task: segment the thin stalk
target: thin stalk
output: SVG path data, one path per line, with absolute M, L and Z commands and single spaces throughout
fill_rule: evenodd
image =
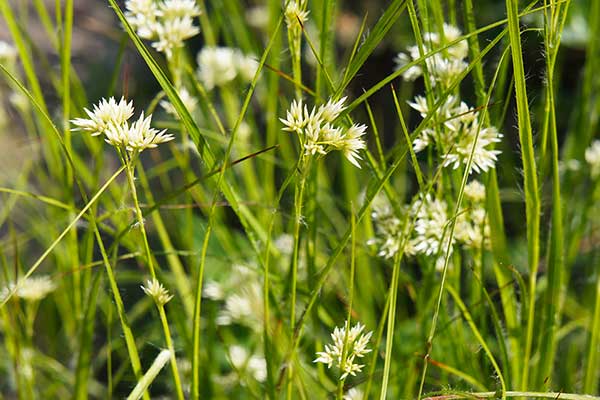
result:
M 535 302 L 540 245 L 539 241 L 540 219 L 541 211 L 533 140 L 522 53 L 519 23 L 518 0 L 506 0 L 508 27 L 514 74 L 520 146 L 522 154 L 524 178 L 524 186 L 526 209 L 527 241 L 528 247 L 529 281 L 529 301 L 524 356 L 523 360 L 520 387 L 525 390 L 528 386 L 532 345 L 534 332 L 535 310 Z
M 299 256 L 300 236 L 300 228 L 302 224 L 302 210 L 304 198 L 304 192 L 306 179 L 310 166 L 310 160 L 305 160 L 300 162 L 300 175 L 295 187 L 294 200 L 294 224 L 293 233 L 294 243 L 292 259 L 291 282 L 290 326 L 290 338 L 293 338 L 296 325 L 296 307 L 297 285 L 297 276 Z M 292 361 L 290 361 L 290 365 L 288 370 L 287 389 L 287 399 L 292 399 L 292 391 L 293 369 L 291 365 Z M 294 359 L 294 348 L 291 353 L 290 360 Z M 302 159 L 305 156 L 301 155 Z
M 126 167 L 129 186 L 134 204 L 138 227 L 142 234 L 144 248 L 147 264 L 152 278 L 156 280 L 156 272 L 153 264 L 153 260 L 147 236 L 143 214 L 140 207 L 135 184 L 135 163 L 138 154 L 134 153 L 133 155 L 124 155 L 123 161 Z M 184 400 L 183 390 L 177 365 L 176 356 L 173 345 L 170 331 L 164 309 L 164 305 L 157 303 L 158 308 L 166 344 L 171 358 L 171 365 L 177 396 L 179 400 Z
M 390 371 L 391 367 L 392 353 L 394 333 L 395 320 L 397 301 L 397 296 L 400 270 L 400 265 L 403 252 L 397 252 L 394 261 L 392 277 L 392 281 L 390 285 L 390 306 L 388 309 L 388 322 L 386 338 L 385 358 L 381 393 L 380 394 L 380 400 L 385 400 L 388 388 Z

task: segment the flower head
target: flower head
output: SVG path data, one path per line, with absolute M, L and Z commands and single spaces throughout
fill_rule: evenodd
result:
M 91 111 L 85 107 L 84 110 L 89 118 L 77 118 L 71 121 L 75 125 L 78 127 L 73 130 L 83 130 L 90 133 L 93 136 L 102 135 L 112 125 L 118 126 L 123 124 L 134 114 L 133 101 L 128 102 L 122 97 L 118 103 L 113 96 L 108 99 L 102 99 Z
M 467 69 L 468 65 L 464 60 L 468 54 L 468 45 L 466 40 L 462 40 L 457 43 L 426 58 L 425 63 L 432 85 L 436 85 L 440 84 L 444 87 L 449 87 L 457 76 Z M 407 50 L 408 53 L 399 53 L 395 60 L 398 68 L 401 68 L 410 63 L 419 59 L 425 54 L 440 49 L 447 44 L 460 38 L 462 34 L 460 30 L 454 26 L 444 23 L 443 28 L 443 37 L 437 32 L 427 32 L 423 35 L 424 49 L 423 55 L 418 46 L 410 46 Z M 408 81 L 412 81 L 423 75 L 423 66 L 419 65 L 413 65 L 403 72 L 403 78 Z
M 248 82 L 252 80 L 258 68 L 258 63 L 253 57 L 243 54 L 240 50 L 227 47 L 205 47 L 197 54 L 198 70 L 198 76 L 206 88 L 210 90 L 217 86 L 222 86 L 232 81 L 237 77 L 241 77 L 243 81 Z
M 156 304 L 162 306 L 169 302 L 173 297 L 173 295 L 170 295 L 167 289 L 165 289 L 161 283 L 156 279 L 147 280 L 146 285 L 142 285 L 141 288 L 145 294 L 152 298 Z
M 286 118 L 279 118 L 284 125 L 283 130 L 293 132 L 297 134 L 304 149 L 305 155 L 311 156 L 316 154 L 325 155 L 333 150 L 339 150 L 356 167 L 361 168 L 358 162 L 361 158 L 358 151 L 367 147 L 362 137 L 366 132 L 367 126 L 355 124 L 346 129 L 336 124 L 335 121 L 345 108 L 344 104 L 346 97 L 336 101 L 330 100 L 319 108 L 313 107 L 310 112 L 302 100 L 293 100 L 289 109 L 286 113 Z
M 286 7 L 285 12 L 285 19 L 288 29 L 300 29 L 303 24 L 307 21 L 309 12 L 303 6 L 303 1 L 289 0 Z
M 130 125 L 128 121 L 133 114 L 134 110 L 132 101 L 128 103 L 122 98 L 118 103 L 112 96 L 108 101 L 104 99 L 97 105 L 95 105 L 93 111 L 85 109 L 90 119 L 78 118 L 71 121 L 74 125 L 78 126 L 73 130 L 83 130 L 89 132 L 94 136 L 104 134 L 106 142 L 119 149 L 131 152 L 141 152 L 146 149 L 157 147 L 157 145 L 174 139 L 174 135 L 166 134 L 166 130 L 160 131 L 150 127 L 152 115 L 145 117 L 143 111 L 138 120 L 134 122 Z
M 30 277 L 17 281 L 17 283 L 10 283 L 0 291 L 0 301 L 4 301 L 7 296 L 13 295 L 26 301 L 34 302 L 43 299 L 50 293 L 56 290 L 56 284 L 47 276 L 39 276 L 37 277 Z
M 331 335 L 333 344 L 329 345 L 325 345 L 325 351 L 316 353 L 318 357 L 313 361 L 326 364 L 330 368 L 334 365 L 340 369 L 342 373 L 340 380 L 344 380 L 349 375 L 355 376 L 357 372 L 361 371 L 364 365 L 358 364 L 357 359 L 361 358 L 371 351 L 367 346 L 373 332 L 363 334 L 364 326 L 358 323 L 346 333 L 349 326 L 347 321 L 343 327 L 336 327 Z
M 201 12 L 194 0 L 127 0 L 125 4 L 126 10 L 125 15 L 130 25 L 135 29 L 137 34 L 144 39 L 153 40 L 152 46 L 159 52 L 164 52 L 168 58 L 172 56 L 173 49 L 182 47 L 184 41 L 198 34 L 200 29 L 194 25 L 193 18 L 198 16 Z

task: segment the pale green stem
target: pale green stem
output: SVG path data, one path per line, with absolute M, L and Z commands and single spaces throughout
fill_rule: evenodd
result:
M 126 155 L 124 161 L 127 168 L 127 175 L 136 213 L 138 227 L 142 234 L 144 247 L 147 261 L 150 273 L 153 279 L 156 279 L 156 273 L 154 268 L 152 256 L 145 228 L 144 218 L 140 207 L 135 184 L 135 163 L 137 156 L 137 152 L 132 155 Z M 163 304 L 157 303 L 166 344 L 170 352 L 173 376 L 178 399 L 184 400 L 183 390 L 177 365 L 175 352 L 173 347 L 171 335 L 166 315 Z
M 146 373 L 138 382 L 130 394 L 127 398 L 127 400 L 136 400 L 143 396 L 142 395 L 148 388 L 162 369 L 172 356 L 171 351 L 167 350 L 162 350 L 159 354 L 151 366 Z

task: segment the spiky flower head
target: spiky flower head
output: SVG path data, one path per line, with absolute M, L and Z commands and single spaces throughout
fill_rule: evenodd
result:
M 318 357 L 313 362 L 319 362 L 325 364 L 330 368 L 334 365 L 339 368 L 342 373 L 340 379 L 343 380 L 349 375 L 355 376 L 357 372 L 361 371 L 364 365 L 358 363 L 357 361 L 371 351 L 367 346 L 373 332 L 363 333 L 364 326 L 359 322 L 347 332 L 349 325 L 348 320 L 343 327 L 336 327 L 331 335 L 333 343 L 330 345 L 325 345 L 325 351 L 316 353 Z
M 356 167 L 360 168 L 359 160 L 361 159 L 359 151 L 367 146 L 361 137 L 366 133 L 367 125 L 355 124 L 346 129 L 334 122 L 346 108 L 344 104 L 346 97 L 336 101 L 331 99 L 319 108 L 313 107 L 310 112 L 302 100 L 293 100 L 286 114 L 286 118 L 279 118 L 284 125 L 283 130 L 297 133 L 306 156 L 325 155 L 333 150 L 338 150 Z
M 134 114 L 133 101 L 127 102 L 123 97 L 117 102 L 113 96 L 108 99 L 101 99 L 99 103 L 93 107 L 93 111 L 85 108 L 84 109 L 89 118 L 77 118 L 70 121 L 78 127 L 73 130 L 82 130 L 89 133 L 93 136 L 97 136 L 103 134 L 112 125 L 118 126 L 123 124 Z
M 98 105 L 95 105 L 93 111 L 84 108 L 89 117 L 88 119 L 82 118 L 78 118 L 70 121 L 77 127 L 72 130 L 82 130 L 88 132 L 93 136 L 104 134 L 106 142 L 123 151 L 134 152 L 141 152 L 146 149 L 158 147 L 157 145 L 174 139 L 174 135 L 166 134 L 166 130 L 160 131 L 150 127 L 152 115 L 145 117 L 143 111 L 138 120 L 130 124 L 128 121 L 134 113 L 133 102 L 127 103 L 123 97 L 118 103 L 112 96 L 108 101 L 103 98 Z
M 418 153 L 428 146 L 434 144 L 438 149 L 443 160 L 443 167 L 450 166 L 455 169 L 462 165 L 468 165 L 471 158 L 469 173 L 486 171 L 495 167 L 498 155 L 502 152 L 494 148 L 495 143 L 500 142 L 503 136 L 494 126 L 482 126 L 480 112 L 470 107 L 464 102 L 460 102 L 456 96 L 449 96 L 436 110 L 430 110 L 426 100 L 423 96 L 417 96 L 413 102 L 407 102 L 411 107 L 419 112 L 424 119 L 430 112 L 434 112 L 438 115 L 437 120 L 443 122 L 441 126 L 425 128 L 413 142 L 413 150 Z
M 297 30 L 301 29 L 301 25 L 305 24 L 308 18 L 309 11 L 305 8 L 305 1 L 301 0 L 289 0 L 286 7 L 285 12 L 285 19 L 288 29 L 293 30 Z
M 170 295 L 167 289 L 155 278 L 151 280 L 147 280 L 146 285 L 142 285 L 141 288 L 144 292 L 147 295 L 153 299 L 158 306 L 163 306 L 170 301 L 173 297 L 173 295 Z

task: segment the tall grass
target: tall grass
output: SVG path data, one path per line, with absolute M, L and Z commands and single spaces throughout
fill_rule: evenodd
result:
M 131 15 L 131 2 L 108 0 L 100 5 L 106 18 L 95 16 L 95 2 L 0 1 L 0 76 L 0 355 L 0 398 L 135 398 L 404 399 L 527 398 L 600 399 L 600 269 L 598 203 L 600 196 L 600 155 L 592 152 L 600 110 L 600 45 L 600 0 L 488 1 L 443 1 L 404 0 L 365 2 L 328 0 L 196 1 L 193 23 L 200 29 L 168 55 L 142 33 Z M 175 135 L 175 140 L 141 152 L 112 148 L 100 138 L 74 128 L 99 99 L 114 96 L 134 100 L 136 113 L 154 114 L 153 125 Z M 309 128 L 284 130 L 292 102 L 303 101 L 309 111 L 347 96 L 345 106 L 326 128 L 341 136 L 366 123 L 366 148 L 357 150 L 359 169 L 335 138 L 312 149 Z M 247 62 L 228 83 L 222 70 L 211 84 L 203 74 L 199 51 L 225 46 Z M 485 149 L 498 152 L 492 167 L 482 167 L 480 143 L 489 139 L 491 126 L 504 135 Z M 439 60 L 451 60 L 464 45 L 465 61 L 447 78 L 439 76 Z M 463 135 L 443 143 L 455 125 L 472 123 L 473 142 L 461 150 Z M 362 350 L 355 324 L 363 325 L 368 344 Z M 453 100 L 462 112 L 448 116 Z M 482 192 L 474 196 L 474 181 L 481 182 Z M 460 28 L 453 37 L 447 24 Z

